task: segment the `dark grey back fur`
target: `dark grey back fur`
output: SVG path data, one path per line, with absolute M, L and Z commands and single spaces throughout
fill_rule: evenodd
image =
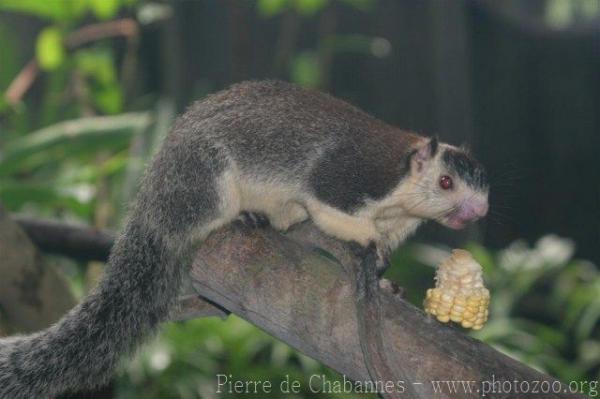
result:
M 408 171 L 408 154 L 423 137 L 404 131 L 380 121 L 348 103 L 318 91 L 304 89 L 281 81 L 243 82 L 193 105 L 183 117 L 187 130 L 202 132 L 197 136 L 213 145 L 217 143 L 226 149 L 231 159 L 243 174 L 251 176 L 267 176 L 271 179 L 298 185 L 322 201 L 345 211 L 353 211 L 364 203 L 365 199 L 379 199 L 393 189 Z

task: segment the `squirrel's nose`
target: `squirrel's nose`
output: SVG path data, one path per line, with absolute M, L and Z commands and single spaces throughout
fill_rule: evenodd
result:
M 464 203 L 461 209 L 461 215 L 464 219 L 469 220 L 475 220 L 483 217 L 487 214 L 489 207 L 487 199 L 477 199 L 473 198 Z
M 479 218 L 480 218 L 484 217 L 487 213 L 489 209 L 489 205 L 487 201 L 478 201 L 480 202 L 475 202 L 475 203 L 472 209 L 473 209 L 473 213 Z

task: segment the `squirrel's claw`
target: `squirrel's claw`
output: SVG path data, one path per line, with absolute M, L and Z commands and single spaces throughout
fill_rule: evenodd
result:
M 238 220 L 246 226 L 253 228 L 264 228 L 269 226 L 270 222 L 266 214 L 258 212 L 251 212 L 243 211 L 238 215 Z

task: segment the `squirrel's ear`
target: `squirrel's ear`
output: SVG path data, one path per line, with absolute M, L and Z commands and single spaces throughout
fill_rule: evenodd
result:
M 423 165 L 435 156 L 437 152 L 438 148 L 438 140 L 435 136 L 430 139 L 428 143 L 424 145 L 420 148 L 415 151 L 412 157 L 412 163 L 417 169 L 419 172 L 423 167 Z
M 437 152 L 438 148 L 439 141 L 437 135 L 431 138 L 429 142 L 430 154 L 431 157 L 435 156 Z

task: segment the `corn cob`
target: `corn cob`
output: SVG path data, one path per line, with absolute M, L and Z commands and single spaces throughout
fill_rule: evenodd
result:
M 449 258 L 443 261 L 438 268 L 435 277 L 436 283 L 435 288 L 428 289 L 424 303 L 425 311 L 434 316 L 440 321 L 445 323 L 451 321 L 460 323 L 462 327 L 477 330 L 481 329 L 487 320 L 490 297 L 489 291 L 484 286 L 481 266 L 476 262 L 468 251 L 455 249 Z

